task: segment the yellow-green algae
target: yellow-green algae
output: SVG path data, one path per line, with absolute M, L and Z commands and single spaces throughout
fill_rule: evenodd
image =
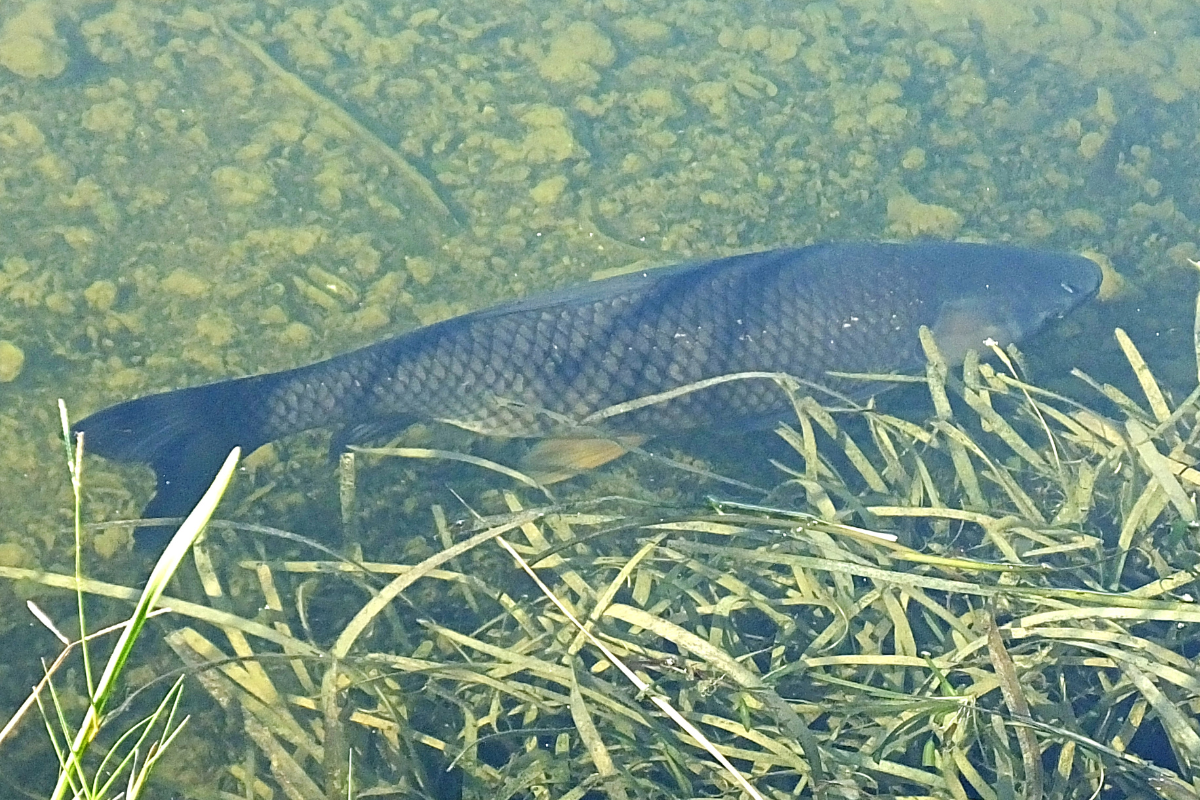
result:
M 0 340 L 0 383 L 9 383 L 16 379 L 22 371 L 25 361 L 25 355 L 21 348 L 11 341 L 5 340 Z
M 608 1 L 588 17 L 561 11 L 528 28 L 488 7 L 426 8 L 375 16 L 348 6 L 228 9 L 173 4 L 57 5 L 30 2 L 6 7 L 2 24 L 49 40 L 77 30 L 87 51 L 74 54 L 75 78 L 55 88 L 14 72 L 17 96 L 0 119 L 7 212 L 17 222 L 5 262 L 27 266 L 0 279 L 8 303 L 82 316 L 84 338 L 106 349 L 95 389 L 109 376 L 141 373 L 141 385 L 172 385 L 200 377 L 182 356 L 205 304 L 231 309 L 232 351 L 215 360 L 225 370 L 281 367 L 356 343 L 356 330 L 416 323 L 420 304 L 436 301 L 441 315 L 629 261 L 633 253 L 594 244 L 608 236 L 662 260 L 736 247 L 846 236 L 935 234 L 1030 240 L 1111 253 L 1123 264 L 1141 247 L 1178 264 L 1197 252 L 1176 191 L 1164 205 L 1165 163 L 1181 158 L 1193 134 L 1183 125 L 1121 151 L 1110 144 L 1135 113 L 1136 96 L 1121 91 L 1135 81 L 1161 80 L 1189 86 L 1189 39 L 1155 34 L 1153 46 L 1172 55 L 1166 68 L 1154 59 L 1115 58 L 1131 31 L 1172 31 L 1173 6 L 1159 5 L 1134 22 L 1096 8 L 1083 12 L 1023 3 L 1002 12 L 971 4 L 965 17 L 980 22 L 978 41 L 959 33 L 963 15 L 938 4 L 859 3 L 759 10 L 738 17 L 711 5 L 650 10 Z M 402 156 L 426 160 L 468 217 L 470 231 L 451 240 L 406 244 L 404 214 L 391 204 L 366 152 L 219 33 L 217 17 L 278 54 L 281 66 L 357 113 L 395 126 L 391 143 Z M 316 266 L 337 277 L 367 304 L 365 308 L 307 307 L 292 278 Z M 972 48 L 988 53 L 1052 53 L 1051 65 L 995 91 Z M 331 334 L 320 352 L 253 351 L 292 322 Z M 549 55 L 568 53 L 604 79 L 591 90 L 542 77 Z M 148 330 L 142 303 L 162 303 L 170 311 L 154 321 L 155 342 L 132 354 L 122 344 Z M 397 260 L 421 266 L 415 286 L 371 289 L 398 268 Z M 1116 192 L 1083 196 L 1080 182 L 1106 166 Z M 1075 80 L 1079 102 L 1069 107 L 1051 104 L 1052 87 Z M 259 330 L 259 311 L 271 306 L 289 317 Z M 847 41 L 866 24 L 875 40 L 851 49 Z M 92 403 L 114 398 L 131 384 L 127 376 Z M 1014 157 L 1030 166 L 1009 174 Z M 172 32 L 159 44 L 154 28 Z
M 26 4 L 5 20 L 0 28 L 0 66 L 20 77 L 28 79 L 57 77 L 65 70 L 67 62 L 65 42 L 55 33 L 56 6 L 45 0 L 36 0 Z

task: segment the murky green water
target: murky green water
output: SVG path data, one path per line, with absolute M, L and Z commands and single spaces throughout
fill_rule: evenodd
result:
M 55 402 L 63 397 L 75 417 L 136 394 L 301 364 L 464 311 L 636 262 L 652 265 L 752 248 L 835 239 L 967 238 L 1100 254 L 1126 279 L 1117 297 L 1073 317 L 1035 351 L 1038 375 L 1053 383 L 1073 365 L 1127 385 L 1123 371 L 1108 372 L 1115 324 L 1128 329 L 1166 382 L 1187 390 L 1195 381 L 1191 320 L 1200 219 L 1200 24 L 1193 3 L 881 0 L 842 2 L 659 2 L 223 3 L 16 0 L 0 6 L 0 380 L 0 564 L 66 571 L 70 567 L 69 492 Z M 336 542 L 335 477 L 323 460 L 319 435 L 261 454 L 232 499 L 275 485 L 240 513 Z M 0 720 L 21 701 L 41 655 L 57 652 L 54 640 L 32 621 L 19 599 L 42 591 L 0 585 L 0 642 L 21 656 L 0 667 Z M 414 462 L 387 474 L 409 493 L 392 524 L 423 535 L 430 502 L 452 502 L 447 485 L 478 491 L 478 476 Z M 96 461 L 87 463 L 88 519 L 135 517 L 150 492 L 149 474 Z M 88 547 L 94 573 L 134 582 L 147 563 L 118 531 Z M 602 475 L 588 491 L 630 488 Z M 69 622 L 70 607 L 46 599 Z

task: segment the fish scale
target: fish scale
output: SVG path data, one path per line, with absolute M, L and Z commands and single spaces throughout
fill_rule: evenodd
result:
M 573 426 L 601 409 L 710 378 L 748 371 L 784 373 L 860 401 L 881 389 L 881 384 L 835 378 L 829 372 L 914 372 L 924 365 L 918 330 L 928 325 L 952 363 L 990 338 L 1002 345 L 1027 338 L 1094 295 L 1101 279 L 1097 265 L 1081 257 L 998 245 L 922 242 L 905 244 L 839 243 L 766 251 L 634 273 L 500 305 L 443 321 L 309 366 L 152 395 L 111 406 L 79 422 L 89 452 L 113 459 L 148 463 L 158 476 L 158 491 L 144 513 L 171 517 L 189 511 L 230 449 L 236 445 L 248 451 L 270 441 L 315 427 L 342 427 L 339 443 L 420 419 L 445 422 L 487 435 L 540 437 L 570 434 Z M 749 379 L 722 383 L 606 419 L 602 433 L 647 435 L 702 427 L 740 427 L 777 421 L 788 414 L 788 396 L 770 379 Z

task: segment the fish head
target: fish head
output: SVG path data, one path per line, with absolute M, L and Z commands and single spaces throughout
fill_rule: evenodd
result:
M 953 363 L 961 362 L 968 350 L 982 350 L 989 340 L 1002 347 L 1028 339 L 1087 301 L 1098 292 L 1102 273 L 1097 263 L 1081 256 L 1003 246 L 954 243 L 931 246 L 947 249 L 938 260 L 945 268 L 936 295 L 939 303 L 931 329 L 945 357 Z

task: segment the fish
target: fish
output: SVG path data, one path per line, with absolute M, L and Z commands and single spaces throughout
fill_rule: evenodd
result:
M 233 446 L 248 453 L 273 440 L 314 428 L 339 428 L 335 444 L 359 442 L 417 421 L 439 421 L 487 436 L 632 440 L 691 429 L 760 427 L 787 418 L 790 398 L 770 376 L 724 381 L 654 403 L 630 402 L 735 373 L 788 373 L 813 392 L 861 402 L 887 386 L 830 373 L 914 373 L 926 365 L 918 331 L 927 326 L 949 363 L 961 363 L 969 349 L 1023 342 L 1096 295 L 1102 276 L 1096 263 L 1081 256 L 995 244 L 921 241 L 905 243 L 836 242 L 760 251 L 634 272 L 520 299 L 448 319 L 306 366 L 154 394 L 112 405 L 76 423 L 88 453 L 116 461 L 148 464 L 155 472 L 158 487 L 142 516 L 179 517 L 190 511 Z M 619 445 L 593 461 L 593 465 L 625 452 Z M 628 403 L 626 412 L 605 417 L 603 410 Z

